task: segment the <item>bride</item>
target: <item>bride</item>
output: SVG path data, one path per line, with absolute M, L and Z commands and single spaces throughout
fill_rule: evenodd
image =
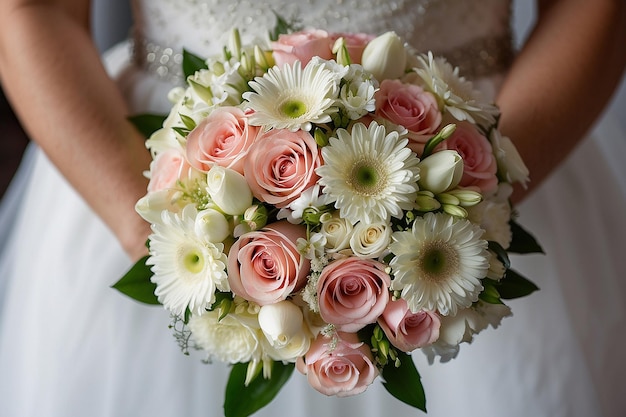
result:
M 625 266 L 620 250 L 626 243 L 626 173 L 617 156 L 626 154 L 624 138 L 612 134 L 579 141 L 601 111 L 619 79 L 624 64 L 625 8 L 623 1 L 539 0 L 539 23 L 515 61 L 511 42 L 511 3 L 506 0 L 359 0 L 264 0 L 135 0 L 132 49 L 126 43 L 107 53 L 104 69 L 88 33 L 89 3 L 82 0 L 37 1 L 5 0 L 0 6 L 0 74 L 4 89 L 36 145 L 31 151 L 19 210 L 11 217 L 0 266 L 6 286 L 0 318 L 0 416 L 206 416 L 220 413 L 228 369 L 221 364 L 202 365 L 199 358 L 183 356 L 167 328 L 170 319 L 164 310 L 138 304 L 109 288 L 144 252 L 149 228 L 134 212 L 134 204 L 147 188 L 142 174 L 150 160 L 140 136 L 126 120 L 127 114 L 168 111 L 167 93 L 180 79 L 180 52 L 183 47 L 204 56 L 220 51 L 232 26 L 240 27 L 245 40 L 265 34 L 274 24 L 274 9 L 286 17 L 299 16 L 305 25 L 333 30 L 379 33 L 392 29 L 417 48 L 443 54 L 498 102 L 503 111 L 501 129 L 514 140 L 531 169 L 533 193 L 526 199 L 522 189 L 517 195 L 521 223 L 536 234 L 548 255 L 514 259 L 514 266 L 537 283 L 542 291 L 510 304 L 515 314 L 496 331 L 484 331 L 450 363 L 429 365 L 419 351 L 413 354 L 426 390 L 430 415 L 530 416 L 620 416 L 626 413 L 622 379 L 626 368 L 621 352 L 626 341 L 626 285 L 620 277 Z M 327 398 L 308 387 L 305 378 L 295 373 L 285 388 L 259 415 L 420 415 L 417 411 L 394 400 L 377 381 L 365 394 L 346 399 Z

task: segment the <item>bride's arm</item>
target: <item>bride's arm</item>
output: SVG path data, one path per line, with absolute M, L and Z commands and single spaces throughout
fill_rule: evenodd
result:
M 55 0 L 49 1 L 3 0 L 0 4 L 0 78 L 4 89 L 27 132 L 39 145 L 68 180 L 113 231 L 131 257 L 137 258 L 146 251 L 144 244 L 149 232 L 148 225 L 134 212 L 134 204 L 146 191 L 146 180 L 141 174 L 149 165 L 150 158 L 141 138 L 126 118 L 127 108 L 117 87 L 107 75 L 101 63 L 98 52 L 90 36 L 89 25 L 90 4 L 86 0 Z
M 504 133 L 512 138 L 530 169 L 531 181 L 529 190 L 517 190 L 514 199 L 519 201 L 531 190 L 542 182 L 552 169 L 562 161 L 586 133 L 606 105 L 619 81 L 626 62 L 626 1 L 620 0 L 538 0 L 538 18 L 536 26 L 510 71 L 497 100 L 502 110 L 501 128 Z

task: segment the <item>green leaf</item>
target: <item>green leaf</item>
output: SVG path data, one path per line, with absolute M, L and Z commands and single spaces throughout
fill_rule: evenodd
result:
M 503 264 L 505 268 L 509 268 L 510 266 L 510 261 L 508 255 L 506 251 L 500 244 L 495 241 L 488 241 L 488 248 L 495 253 L 499 261 Z
M 154 114 L 140 114 L 132 116 L 128 117 L 128 119 L 139 131 L 145 138 L 149 137 L 155 132 L 163 127 L 163 124 L 167 116 Z
M 183 71 L 185 78 L 186 78 L 194 74 L 198 71 L 204 69 L 208 69 L 205 59 L 202 58 L 184 49 L 183 50 L 183 58 L 182 65 Z
M 500 281 L 497 287 L 497 289 L 502 299 L 512 299 L 526 296 L 540 289 L 535 284 L 512 269 L 508 269 L 504 277 Z
M 149 280 L 153 274 L 149 267 L 145 263 L 149 256 L 146 256 L 141 259 L 117 282 L 111 286 L 126 295 L 140 302 L 147 304 L 156 305 L 160 304 L 154 292 L 157 286 Z
M 233 367 L 227 384 L 224 405 L 224 412 L 225 417 L 244 417 L 249 416 L 257 411 L 271 402 L 290 377 L 294 369 L 294 364 L 284 364 L 281 362 L 273 362 L 271 375 L 271 379 L 266 379 L 261 376 L 256 377 L 247 387 L 244 384 L 246 376 L 248 363 L 237 363 Z
M 384 380 L 383 384 L 386 390 L 397 399 L 409 405 L 426 412 L 426 399 L 420 376 L 410 355 L 402 352 L 398 352 L 398 357 L 400 360 L 400 367 L 395 367 L 392 361 L 382 369 L 382 374 Z
M 511 219 L 510 224 L 512 235 L 512 240 L 508 250 L 510 252 L 522 254 L 535 253 L 545 253 L 536 239 L 520 225 Z

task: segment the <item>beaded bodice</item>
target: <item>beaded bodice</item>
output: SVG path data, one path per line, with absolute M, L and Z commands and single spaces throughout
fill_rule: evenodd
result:
M 244 43 L 256 36 L 264 35 L 275 26 L 275 11 L 287 19 L 297 18 L 303 27 L 315 27 L 331 31 L 381 33 L 392 29 L 419 50 L 429 50 L 444 55 L 455 65 L 460 66 L 464 74 L 473 77 L 480 77 L 500 72 L 508 66 L 512 53 L 510 25 L 510 0 L 262 0 L 134 0 L 133 5 L 136 24 L 134 30 L 135 60 L 150 70 L 166 78 L 178 77 L 182 47 L 203 57 L 219 52 L 226 43 L 232 27 L 239 27 Z

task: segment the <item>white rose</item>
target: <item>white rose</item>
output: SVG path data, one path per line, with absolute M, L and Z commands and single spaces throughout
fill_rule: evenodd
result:
M 529 179 L 529 171 L 512 141 L 508 137 L 504 136 L 496 129 L 492 129 L 490 137 L 496 158 L 500 175 L 510 183 L 517 182 L 521 183 L 525 187 Z
M 232 364 L 242 362 L 247 362 L 260 356 L 260 333 L 254 325 L 255 321 L 250 318 L 231 313 L 219 320 L 219 312 L 215 310 L 206 312 L 200 316 L 193 315 L 190 319 L 188 325 L 194 341 L 204 350 L 208 353 L 209 357 L 214 357 L 224 362 Z
M 211 168 L 207 174 L 207 190 L 215 205 L 222 211 L 227 214 L 234 215 L 242 215 L 252 204 L 253 196 L 244 176 L 234 170 L 215 165 Z
M 216 210 L 211 209 L 208 209 L 198 212 L 195 223 L 195 231 L 197 235 L 202 237 L 204 240 L 215 243 L 222 242 L 230 235 L 230 228 L 229 223 L 223 214 Z
M 262 306 L 258 315 L 259 324 L 264 335 L 268 343 L 265 347 L 264 352 L 275 360 L 280 360 L 293 362 L 299 357 L 304 355 L 309 349 L 311 340 L 311 336 L 304 322 L 304 317 L 300 308 L 290 301 L 284 300 L 277 303 Z
M 381 222 L 368 224 L 359 222 L 354 227 L 352 235 L 350 239 L 350 247 L 356 256 L 364 258 L 377 258 L 382 255 L 390 243 L 392 231 L 388 224 Z
M 326 238 L 326 247 L 331 252 L 337 252 L 349 247 L 350 238 L 353 228 L 352 224 L 345 219 L 335 215 L 329 218 L 322 218 L 322 226 L 320 231 Z
M 458 152 L 453 150 L 444 150 L 432 154 L 420 161 L 418 165 L 420 169 L 420 178 L 418 182 L 420 189 L 430 191 L 435 194 L 439 194 L 456 187 L 462 178 L 464 165 L 462 158 Z
M 383 34 L 372 40 L 365 48 L 363 52 L 361 64 L 366 70 L 372 73 L 377 80 L 381 81 L 385 79 L 395 79 L 399 78 L 404 74 L 407 60 L 405 48 L 402 39 L 394 32 L 390 31 Z

